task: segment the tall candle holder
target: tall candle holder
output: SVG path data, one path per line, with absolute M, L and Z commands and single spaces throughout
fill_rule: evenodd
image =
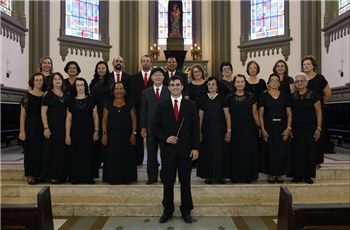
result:
M 200 46 L 196 46 L 198 45 L 196 44 L 195 43 L 193 47 L 191 47 L 191 55 L 194 61 L 195 60 L 199 60 L 201 56 L 201 50 Z
M 158 56 L 160 55 L 160 49 L 157 44 L 154 44 L 153 47 L 151 45 L 150 50 L 150 54 L 153 58 L 153 60 L 158 60 Z

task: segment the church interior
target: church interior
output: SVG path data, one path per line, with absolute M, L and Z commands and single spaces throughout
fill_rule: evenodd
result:
M 1 2 L 1 128 L 2 137 L 1 154 L 1 215 L 5 210 L 6 205 L 22 205 L 37 204 L 42 186 L 49 186 L 51 217 L 56 229 L 290 229 L 277 226 L 281 205 L 281 187 L 287 187 L 293 197 L 292 204 L 320 205 L 332 213 L 331 207 L 344 208 L 338 216 L 347 216 L 347 227 L 349 227 L 350 201 L 350 44 L 350 0 L 309 0 L 193 1 L 189 0 L 175 1 L 182 3 L 181 33 L 171 36 L 168 18 L 168 1 L 71 0 L 51 1 L 9 0 Z M 313 55 L 317 61 L 316 72 L 324 75 L 332 91 L 331 99 L 326 103 L 329 129 L 332 130 L 329 150 L 313 184 L 292 184 L 288 178 L 284 184 L 268 184 L 266 175 L 260 173 L 258 180 L 250 184 L 245 183 L 218 185 L 204 184 L 193 168 L 191 176 L 194 207 L 192 214 L 195 220 L 191 226 L 175 218 L 163 226 L 157 222 L 162 212 L 163 184 L 146 185 L 146 151 L 144 162 L 137 170 L 137 182 L 130 185 L 110 185 L 97 180 L 95 185 L 83 184 L 75 185 L 67 183 L 62 185 L 46 184 L 28 185 L 24 175 L 22 147 L 18 143 L 19 101 L 28 88 L 28 79 L 38 68 L 40 59 L 45 56 L 52 57 L 53 71 L 62 73 L 65 79 L 64 67 L 68 61 L 76 61 L 82 70 L 79 75 L 89 82 L 93 79 L 95 63 L 105 60 L 113 70 L 112 60 L 120 55 L 124 61 L 124 71 L 132 75 L 141 70 L 140 58 L 146 54 L 152 56 L 152 66 L 166 69 L 166 61 L 169 55 L 178 55 L 179 70 L 186 73 L 193 64 L 199 64 L 204 67 L 207 75 L 221 78 L 220 66 L 223 61 L 232 63 L 233 75 L 240 74 L 246 75 L 247 62 L 254 60 L 260 64 L 259 77 L 267 81 L 276 61 L 281 59 L 288 63 L 290 76 L 302 71 L 302 58 L 307 55 Z M 259 8 L 253 4 L 268 4 L 273 9 L 275 3 L 280 6 L 278 20 L 269 14 L 253 22 L 253 14 L 259 14 Z M 91 7 L 93 20 L 79 23 L 79 11 Z M 180 203 L 180 185 L 178 180 L 175 185 L 175 216 L 181 216 L 178 207 Z M 275 26 L 273 32 L 253 32 L 253 27 L 258 31 L 268 22 Z M 13 207 L 15 219 L 26 214 Z M 94 24 L 85 31 L 81 28 L 88 23 Z

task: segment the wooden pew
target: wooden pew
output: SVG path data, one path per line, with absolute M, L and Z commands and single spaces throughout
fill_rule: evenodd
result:
M 346 229 L 343 227 L 350 228 L 350 203 L 332 203 L 298 204 L 293 204 L 292 199 L 292 195 L 286 186 L 280 186 L 280 192 L 278 214 L 278 220 L 277 229 L 280 230 L 311 229 Z
M 37 204 L 1 204 L 1 229 L 22 229 L 45 230 L 54 230 L 53 220 L 51 200 L 50 187 L 46 186 L 41 189 L 37 195 Z

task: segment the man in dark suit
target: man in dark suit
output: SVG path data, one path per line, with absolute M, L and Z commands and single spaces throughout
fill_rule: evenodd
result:
M 153 85 L 153 82 L 150 76 L 151 74 L 152 58 L 148 55 L 143 55 L 141 58 L 141 63 L 142 69 L 137 73 L 131 76 L 131 86 L 130 88 L 131 96 L 135 103 L 136 114 L 137 120 L 137 127 L 136 144 L 135 149 L 136 147 L 136 161 L 137 165 L 142 165 L 144 157 L 144 148 L 143 137 L 141 136 L 140 121 L 141 101 L 142 91 L 147 88 Z
M 124 88 L 126 91 L 126 95 L 129 96 L 130 96 L 130 75 L 126 73 L 123 71 L 124 63 L 123 59 L 121 56 L 117 56 L 119 57 L 114 58 L 112 64 L 114 68 L 114 70 L 110 73 L 109 77 L 109 81 L 111 86 L 114 86 L 114 83 L 119 82 L 119 81 L 123 83 Z
M 170 79 L 168 88 L 172 96 L 158 106 L 154 118 L 152 127 L 153 134 L 160 142 L 162 169 L 162 178 L 164 190 L 164 194 L 162 203 L 164 208 L 163 214 L 158 221 L 161 223 L 165 223 L 171 218 L 174 210 L 174 185 L 176 177 L 176 171 L 178 170 L 180 184 L 181 198 L 181 204 L 180 208 L 182 216 L 185 222 L 190 223 L 193 221 L 190 213 L 193 208 L 193 204 L 191 192 L 190 177 L 191 177 L 192 161 L 198 158 L 199 152 L 200 138 L 198 110 L 195 103 L 183 98 L 182 91 L 184 87 L 181 80 L 177 75 Z
M 147 171 L 148 179 L 146 184 L 152 184 L 157 182 L 158 178 L 158 169 L 159 165 L 157 157 L 158 148 L 159 144 L 159 140 L 154 137 L 152 133 L 152 123 L 155 112 L 158 104 L 166 100 L 171 96 L 167 88 L 168 87 L 163 86 L 164 74 L 163 70 L 160 68 L 154 68 L 151 73 L 151 78 L 154 84 L 150 87 L 142 91 L 142 98 L 140 119 L 141 131 L 141 137 L 146 138 L 147 144 Z
M 180 77 L 181 80 L 184 87 L 186 88 L 186 87 L 188 83 L 188 78 L 187 74 L 183 73 L 184 72 L 177 71 L 177 62 L 175 58 L 173 57 L 169 57 L 167 60 L 166 66 L 167 70 L 164 75 L 164 85 L 168 86 L 169 78 L 170 78 L 176 75 Z

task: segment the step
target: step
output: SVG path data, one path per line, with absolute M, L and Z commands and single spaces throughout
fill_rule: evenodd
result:
M 319 179 L 337 180 L 346 179 L 350 180 L 350 169 L 349 164 L 334 165 L 335 164 L 329 164 L 324 166 L 316 171 L 316 178 Z M 24 180 L 24 171 L 23 166 L 18 166 L 15 168 L 1 168 L 1 180 Z M 145 165 L 138 167 L 138 181 L 145 181 L 148 179 Z M 203 179 L 196 176 L 197 169 L 194 168 L 192 171 L 191 178 L 192 181 L 202 181 Z M 259 180 L 267 181 L 267 177 L 265 174 L 259 173 Z M 102 168 L 100 171 L 100 178 L 102 178 Z

